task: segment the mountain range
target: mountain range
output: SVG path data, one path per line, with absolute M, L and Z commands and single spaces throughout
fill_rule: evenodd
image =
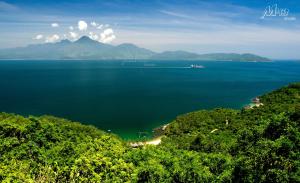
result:
M 145 48 L 141 48 L 133 44 L 127 43 L 122 44 L 115 46 L 108 44 L 101 43 L 93 40 L 86 36 L 84 36 L 73 42 L 69 40 L 63 40 L 59 42 L 53 43 L 38 44 L 15 48 L 3 49 L 0 50 L 0 59 L 32 59 L 49 60 L 68 59 L 72 60 L 76 59 L 87 60 L 125 60 L 129 59 L 144 60 L 208 60 L 231 61 L 270 61 L 270 59 L 256 55 L 247 53 L 248 54 L 226 53 L 198 54 L 184 51 L 167 51 L 160 53 L 155 52 Z

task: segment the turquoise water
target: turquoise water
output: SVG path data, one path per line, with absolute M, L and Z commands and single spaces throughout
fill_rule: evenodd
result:
M 96 126 L 104 130 L 110 130 L 125 138 L 136 138 L 139 132 L 151 132 L 152 129 L 173 119 L 180 114 L 201 109 L 209 109 L 219 107 L 228 107 L 238 109 L 249 102 L 251 98 L 280 87 L 291 82 L 300 81 L 300 62 L 292 62 L 286 61 L 265 63 L 253 62 L 248 63 L 236 62 L 221 62 L 201 61 L 197 62 L 181 61 L 150 62 L 108 61 L 0 61 L 0 111 L 9 112 L 25 115 L 39 115 L 48 114 L 65 118 Z M 190 65 L 195 63 L 206 67 L 202 69 L 190 69 Z

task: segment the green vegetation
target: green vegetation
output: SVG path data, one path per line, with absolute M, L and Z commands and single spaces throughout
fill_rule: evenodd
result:
M 161 144 L 157 146 L 150 145 L 137 148 L 131 148 L 128 143 L 114 135 L 106 133 L 91 126 L 87 126 L 59 118 L 48 116 L 35 117 L 31 116 L 27 118 L 12 114 L 0 113 L 0 182 L 7 182 L 300 182 L 300 83 L 296 83 L 259 97 L 264 105 L 247 110 L 217 109 L 209 111 L 205 110 L 194 112 L 177 117 L 166 129 L 165 134 Z

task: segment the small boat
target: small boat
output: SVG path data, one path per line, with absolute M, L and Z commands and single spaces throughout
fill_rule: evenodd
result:
M 195 64 L 193 64 L 189 66 L 191 67 L 189 68 L 204 68 L 204 66 Z

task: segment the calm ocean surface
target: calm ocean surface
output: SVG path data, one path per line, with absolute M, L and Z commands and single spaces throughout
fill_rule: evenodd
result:
M 251 62 L 246 63 L 238 62 L 223 62 L 201 61 L 197 62 L 183 61 L 146 62 L 114 61 L 2 61 L 0 63 L 0 111 L 28 115 L 39 115 L 48 114 L 73 120 L 93 125 L 104 130 L 110 130 L 125 138 L 136 138 L 139 132 L 151 132 L 153 128 L 169 122 L 180 114 L 201 109 L 210 109 L 218 107 L 226 107 L 238 109 L 250 102 L 251 98 L 280 87 L 291 82 L 300 81 L 300 62 L 279 61 L 267 63 Z M 188 67 L 192 64 L 204 65 L 204 69 L 192 69 Z

